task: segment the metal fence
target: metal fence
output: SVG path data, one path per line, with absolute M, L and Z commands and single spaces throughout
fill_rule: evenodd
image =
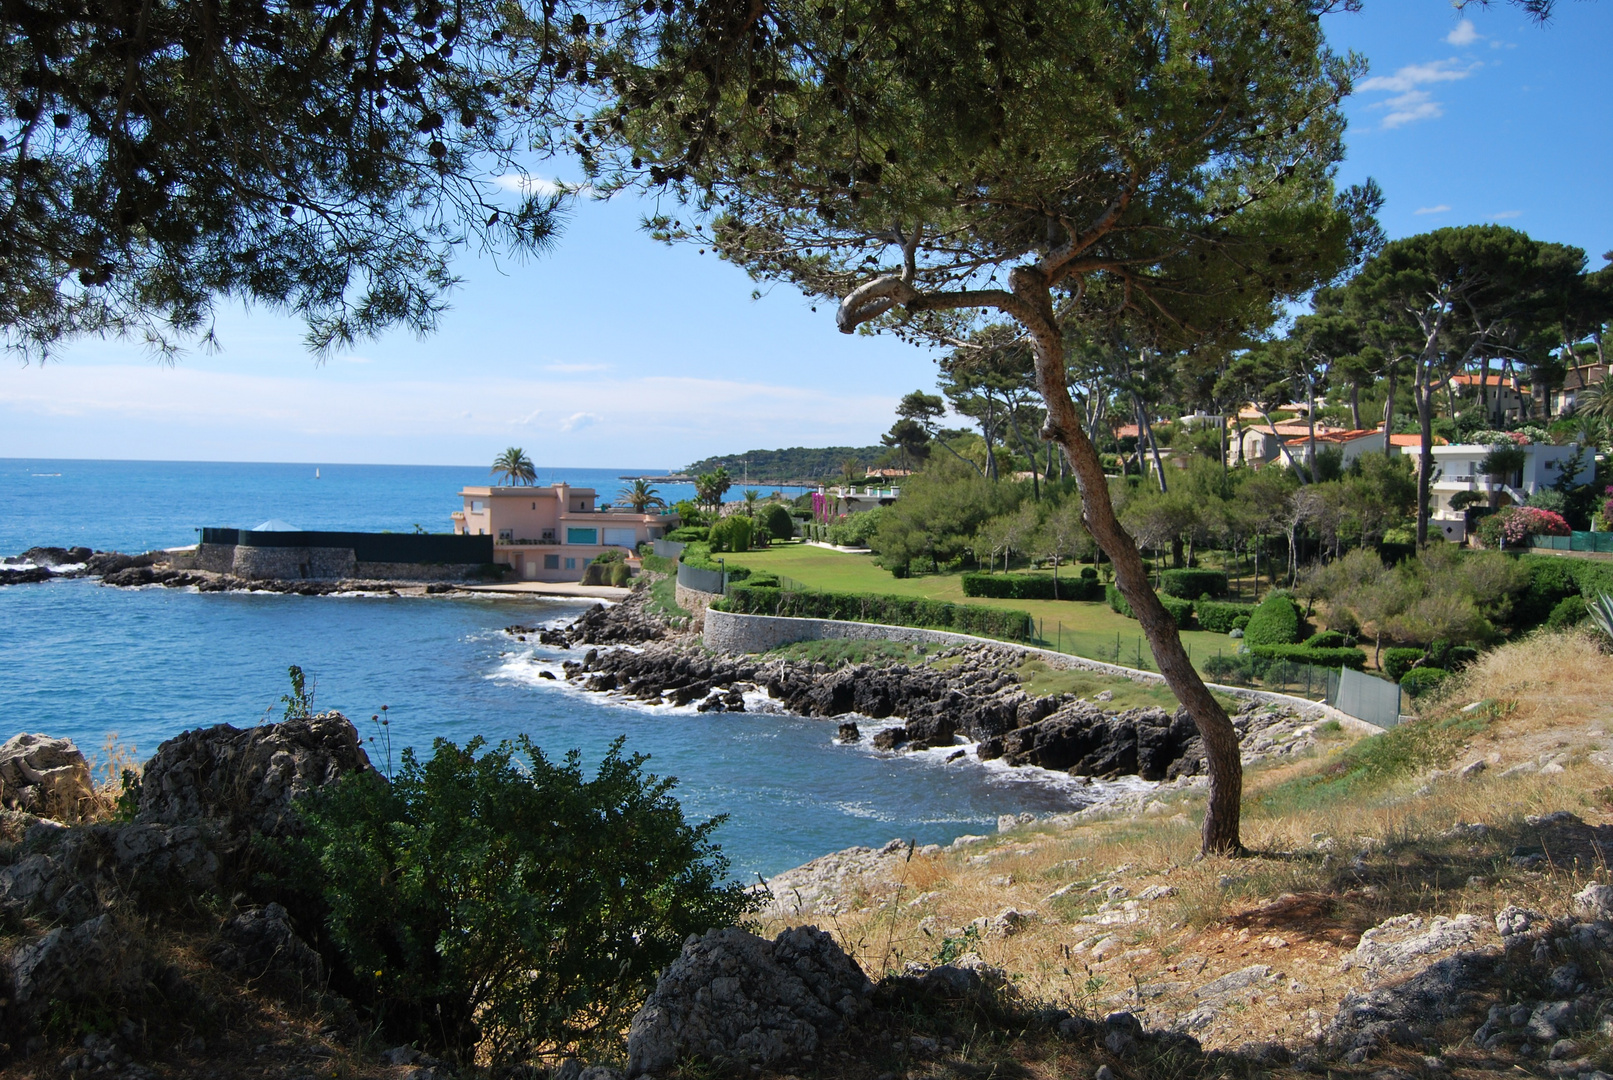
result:
M 1330 705 L 1349 715 L 1386 729 L 1398 725 L 1401 716 L 1402 692 L 1398 684 L 1366 674 L 1343 668 L 1330 677 L 1327 700 Z
M 467 564 L 486 564 L 494 561 L 494 540 L 490 535 L 473 535 L 350 532 L 346 531 L 261 531 L 209 527 L 202 530 L 202 543 L 271 548 L 294 547 L 352 549 L 358 561 L 373 562 Z
M 725 592 L 725 574 L 720 571 L 714 571 L 695 568 L 680 562 L 677 571 L 677 583 L 687 589 L 713 594 L 721 594 Z
M 1566 537 L 1559 537 L 1536 535 L 1531 542 L 1532 546 L 1543 549 L 1577 552 L 1613 553 L 1613 532 L 1575 531 Z
M 680 558 L 687 544 L 657 538 L 653 543 L 653 550 L 655 555 L 664 558 L 675 559 Z

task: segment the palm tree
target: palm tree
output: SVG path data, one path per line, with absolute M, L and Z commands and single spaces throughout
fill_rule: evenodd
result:
M 1605 380 L 1592 385 L 1584 390 L 1577 396 L 1575 414 L 1597 418 L 1606 421 L 1613 421 L 1613 389 L 1609 385 L 1609 380 Z
M 720 466 L 713 472 L 699 475 L 696 480 L 697 497 L 702 504 L 720 510 L 723 495 L 732 487 L 732 480 L 725 468 Z
M 622 488 L 617 495 L 637 513 L 645 513 L 651 506 L 664 510 L 667 504 L 659 494 L 657 489 L 649 484 L 644 478 L 636 478 L 630 486 Z
M 742 493 L 745 505 L 745 511 L 748 516 L 754 516 L 757 503 L 761 494 L 758 489 L 745 489 Z
M 494 460 L 490 469 L 491 474 L 503 476 L 507 483 L 515 485 L 527 485 L 535 482 L 536 475 L 535 468 L 530 458 L 518 447 L 509 447 Z

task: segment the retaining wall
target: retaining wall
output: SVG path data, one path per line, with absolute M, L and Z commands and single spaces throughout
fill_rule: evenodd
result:
M 690 614 L 690 627 L 699 632 L 704 626 L 710 603 L 721 598 L 721 594 L 711 593 L 689 588 L 679 581 L 675 585 L 675 600 L 678 606 Z
M 910 643 L 981 644 L 1017 649 L 1044 661 L 1056 669 L 1088 671 L 1144 682 L 1165 683 L 1163 675 L 1017 644 L 944 631 L 844 621 L 755 615 L 709 610 L 704 613 L 704 644 L 714 651 L 728 653 L 758 653 L 797 641 L 836 639 L 897 641 Z M 1242 698 L 1300 708 L 1363 734 L 1380 734 L 1385 730 L 1330 706 L 1291 695 L 1219 684 L 1207 684 L 1211 689 Z M 680 587 L 678 603 L 689 610 Z M 707 593 L 707 604 L 718 597 Z
M 455 582 L 481 579 L 484 564 L 434 564 L 387 562 L 356 561 L 353 577 L 369 580 L 432 581 Z
M 353 549 L 328 547 L 262 547 L 236 545 L 231 573 L 240 578 L 286 580 L 352 578 L 356 576 L 357 562 Z

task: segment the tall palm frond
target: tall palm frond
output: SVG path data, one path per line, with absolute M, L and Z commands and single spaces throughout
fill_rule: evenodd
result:
M 641 477 L 634 480 L 630 486 L 622 488 L 617 495 L 620 499 L 639 513 L 645 513 L 651 506 L 665 510 L 666 502 L 659 494 L 658 490 Z
M 525 485 L 533 483 L 536 478 L 535 465 L 520 447 L 509 447 L 494 459 L 490 470 L 492 474 L 503 477 L 508 484 L 517 485 Z

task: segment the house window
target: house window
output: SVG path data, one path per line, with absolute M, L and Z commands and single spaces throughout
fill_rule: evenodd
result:
M 604 528 L 603 533 L 603 543 L 608 546 L 618 546 L 630 548 L 635 547 L 636 537 L 636 531 L 631 528 Z
M 513 531 L 509 529 L 500 529 L 497 534 L 497 538 L 498 542 L 507 544 L 512 542 L 513 536 Z
M 485 503 L 480 500 L 473 500 L 471 504 L 471 509 L 473 513 L 479 513 L 484 511 L 485 507 Z
M 598 530 L 593 528 L 578 528 L 572 527 L 566 529 L 566 544 L 580 544 L 593 545 L 598 543 Z
M 545 570 L 556 570 L 560 568 L 560 556 L 553 554 L 545 554 L 543 558 L 543 565 Z
M 570 570 L 576 570 L 576 558 L 572 557 L 565 558 L 565 569 Z

